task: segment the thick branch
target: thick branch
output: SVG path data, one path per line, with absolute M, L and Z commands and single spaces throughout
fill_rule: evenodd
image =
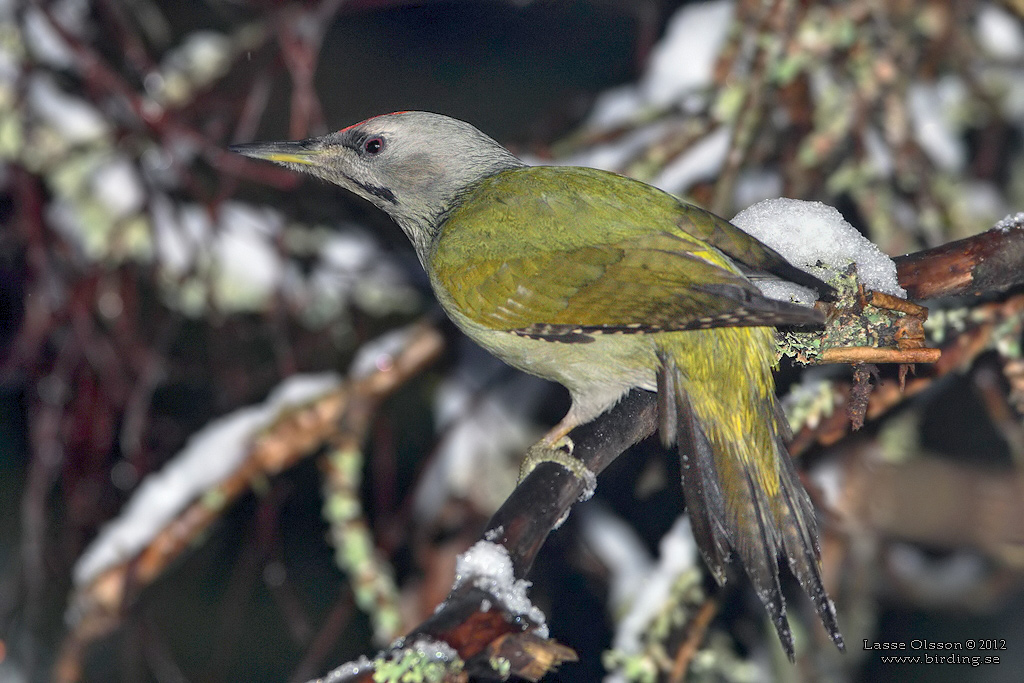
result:
M 486 536 L 506 547 L 511 555 L 517 578 L 522 578 L 528 572 L 539 549 L 550 532 L 585 492 L 585 483 L 560 465 L 543 461 L 518 486 L 490 520 Z M 570 433 L 575 447 L 573 453 L 596 476 L 625 450 L 654 432 L 657 416 L 655 395 L 651 392 L 634 389 L 613 409 L 592 422 L 577 428 Z
M 912 299 L 927 299 L 941 296 L 964 295 L 998 292 L 1024 282 L 1024 229 L 1018 228 L 1005 230 L 995 229 L 931 249 L 895 258 L 899 280 Z

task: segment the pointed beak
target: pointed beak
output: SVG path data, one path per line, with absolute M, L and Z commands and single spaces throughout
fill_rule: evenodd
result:
M 289 163 L 313 166 L 320 164 L 318 159 L 323 153 L 323 149 L 309 149 L 304 141 L 285 141 L 283 142 L 264 142 L 230 145 L 229 149 L 234 152 L 248 157 L 282 163 Z

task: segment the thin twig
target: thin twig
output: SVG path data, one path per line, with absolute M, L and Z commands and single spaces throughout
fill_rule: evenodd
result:
M 677 651 L 670 677 L 671 683 L 683 683 L 692 661 L 705 637 L 708 627 L 718 611 L 718 602 L 712 597 L 708 597 L 700 607 L 687 626 L 686 636 Z

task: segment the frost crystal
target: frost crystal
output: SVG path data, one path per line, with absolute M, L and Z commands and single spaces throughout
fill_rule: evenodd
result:
M 1024 229 L 1024 212 L 1018 212 L 1018 213 L 1006 216 L 994 225 L 993 229 L 1004 232 L 1017 229 Z
M 548 634 L 544 613 L 531 603 L 527 595 L 531 582 L 515 578 L 511 559 L 505 547 L 486 541 L 478 541 L 475 545 L 458 557 L 456 567 L 455 590 L 468 582 L 491 595 L 511 614 L 524 616 L 537 625 L 536 632 L 540 637 L 547 638 Z
M 347 663 L 333 670 L 326 676 L 320 679 L 316 679 L 315 683 L 341 683 L 353 680 L 365 671 L 372 668 L 372 663 L 364 655 L 358 659 Z

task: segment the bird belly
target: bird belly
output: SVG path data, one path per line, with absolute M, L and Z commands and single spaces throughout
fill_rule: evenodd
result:
M 652 340 L 645 334 L 592 334 L 593 341 L 568 343 L 540 340 L 501 330 L 492 330 L 479 325 L 455 311 L 448 310 L 450 317 L 472 339 L 506 363 L 527 373 L 562 384 L 570 393 L 573 402 L 569 414 L 581 424 L 588 422 L 613 406 L 633 387 L 652 391 L 656 389 L 656 369 L 659 364 Z

